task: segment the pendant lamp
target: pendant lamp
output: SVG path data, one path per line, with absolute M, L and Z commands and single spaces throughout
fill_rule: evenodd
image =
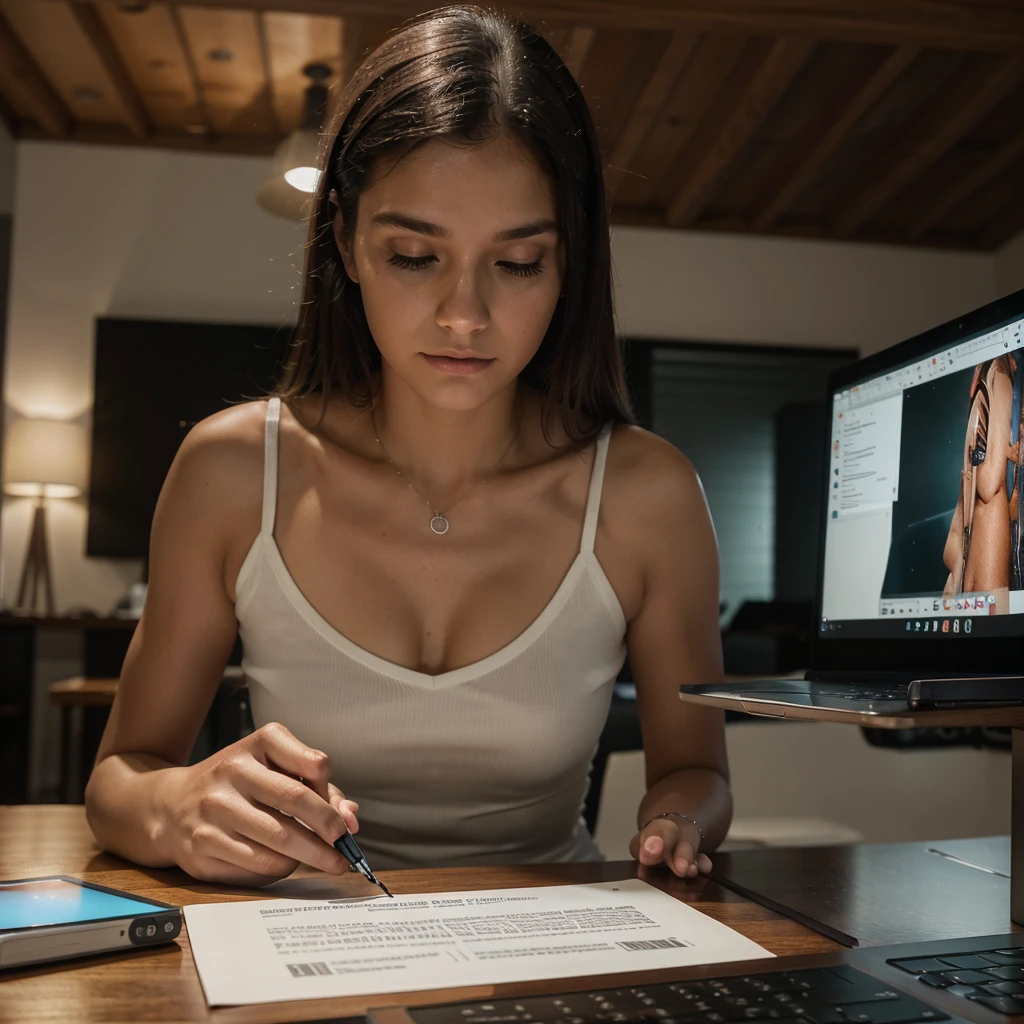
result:
M 272 174 L 255 193 L 256 202 L 271 214 L 298 221 L 308 215 L 311 199 L 319 180 L 319 154 L 322 126 L 327 104 L 328 90 L 326 83 L 332 73 L 331 66 L 316 62 L 305 65 L 302 73 L 312 80 L 305 92 L 304 112 L 299 128 L 282 141 L 274 153 Z

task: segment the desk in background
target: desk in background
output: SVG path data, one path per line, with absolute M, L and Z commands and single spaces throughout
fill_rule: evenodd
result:
M 49 780 L 43 783 L 36 779 L 36 792 L 30 792 L 30 759 L 35 758 L 37 774 L 45 758 L 57 759 L 56 721 L 47 721 L 51 699 L 47 693 L 48 684 L 74 675 L 92 679 L 118 677 L 138 620 L 113 616 L 70 615 L 40 616 L 4 612 L 0 614 L 0 796 L 0 804 L 26 803 L 30 800 L 73 799 L 80 802 L 83 783 L 68 791 L 66 775 L 61 782 L 60 792 L 51 792 Z M 89 751 L 94 752 L 106 718 L 106 707 L 94 703 L 88 711 L 72 713 L 75 719 L 82 718 L 83 736 L 78 746 L 83 760 L 90 763 Z M 228 663 L 233 667 L 241 665 L 241 643 L 237 639 Z M 55 662 L 49 660 L 46 648 L 62 649 Z M 59 674 L 44 674 L 58 665 L 63 669 Z
M 63 803 L 78 804 L 84 801 L 84 790 L 117 689 L 119 678 L 89 678 L 78 676 L 52 683 L 49 688 L 50 701 L 60 708 L 60 790 Z M 228 666 L 205 718 L 188 764 L 194 764 L 251 731 L 251 717 L 241 669 L 236 666 Z
M 40 649 L 49 646 L 70 647 L 80 652 L 82 674 L 93 676 L 117 675 L 135 627 L 136 620 L 111 617 L 22 615 L 5 612 L 0 614 L 0 776 L 0 803 L 23 803 L 30 799 L 29 779 L 33 740 L 38 744 L 45 732 L 45 715 L 40 722 L 40 700 L 46 701 L 45 689 L 41 695 L 36 685 Z M 61 638 L 52 637 L 53 632 L 64 634 Z M 116 662 L 116 668 L 107 669 Z

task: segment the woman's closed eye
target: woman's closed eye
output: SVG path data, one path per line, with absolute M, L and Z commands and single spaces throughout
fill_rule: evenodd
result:
M 425 269 L 431 264 L 437 261 L 437 257 L 433 255 L 418 257 L 410 257 L 396 252 L 386 261 L 392 265 L 409 270 L 420 270 Z M 543 263 L 541 259 L 528 263 L 521 263 L 510 261 L 499 261 L 496 265 L 500 267 L 507 272 L 516 276 L 531 277 L 541 273 L 543 269 Z

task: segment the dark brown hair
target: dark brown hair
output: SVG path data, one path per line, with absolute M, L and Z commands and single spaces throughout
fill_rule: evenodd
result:
M 600 154 L 589 110 L 572 75 L 550 45 L 528 25 L 499 13 L 471 6 L 451 6 L 422 14 L 406 22 L 361 63 L 344 93 L 338 115 L 327 136 L 330 141 L 314 201 L 305 261 L 303 301 L 288 360 L 275 393 L 286 399 L 318 394 L 322 397 L 321 423 L 332 388 L 359 407 L 369 404 L 380 355 L 367 324 L 358 285 L 347 278 L 333 234 L 334 196 L 348 232 L 355 226 L 358 202 L 382 156 L 400 157 L 429 139 L 445 138 L 470 144 L 484 142 L 502 133 L 525 144 L 554 182 L 566 258 L 565 285 L 542 343 L 521 377 L 544 395 L 544 430 L 558 419 L 574 444 L 590 440 L 606 421 L 633 422 L 612 310 L 610 241 Z

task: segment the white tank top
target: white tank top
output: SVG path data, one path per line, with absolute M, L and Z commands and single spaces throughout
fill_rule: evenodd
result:
M 360 804 L 358 841 L 373 868 L 601 860 L 581 817 L 593 755 L 607 716 L 614 681 L 624 661 L 626 624 L 618 599 L 593 552 L 611 426 L 598 437 L 579 552 L 553 597 L 521 635 L 490 656 L 458 669 L 433 676 L 392 663 L 361 648 L 332 627 L 306 599 L 290 575 L 274 539 L 280 400 L 272 397 L 267 404 L 262 527 L 239 570 L 236 589 L 236 610 L 255 725 L 279 721 L 303 742 L 330 755 L 334 783 Z

